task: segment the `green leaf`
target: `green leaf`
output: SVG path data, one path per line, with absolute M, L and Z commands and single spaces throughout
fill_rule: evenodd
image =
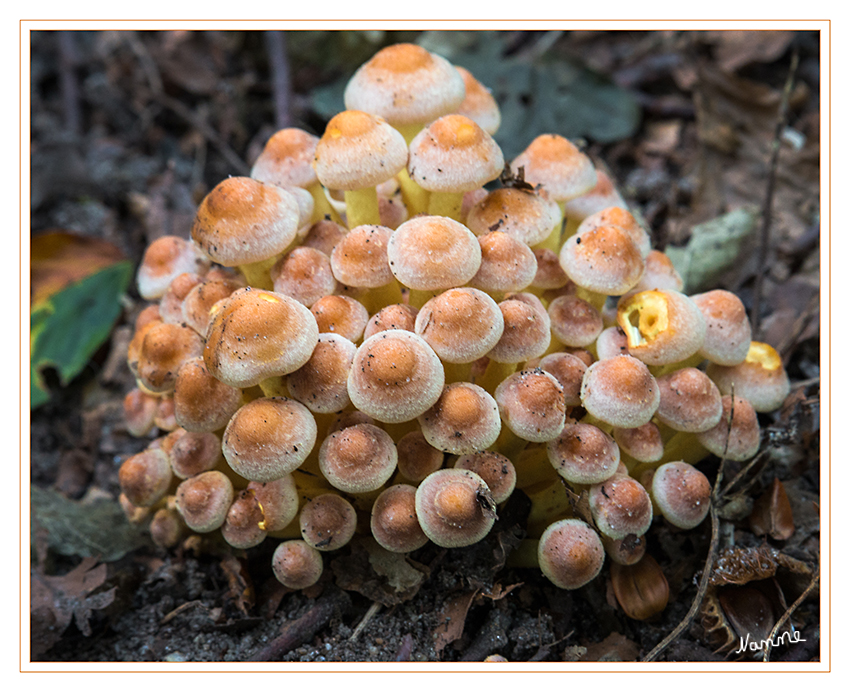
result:
M 107 499 L 97 500 L 89 503 L 73 501 L 52 490 L 31 486 L 31 537 L 33 541 L 38 530 L 44 532 L 50 548 L 62 555 L 83 557 L 98 556 L 105 562 L 114 561 L 149 542 L 145 529 L 130 524 L 118 503 Z
M 684 281 L 684 292 L 688 294 L 696 293 L 711 287 L 723 273 L 730 269 L 737 263 L 746 244 L 753 232 L 759 215 L 758 209 L 754 207 L 742 207 L 693 228 L 687 244 L 683 247 L 667 247 L 665 252 Z
M 108 337 L 121 311 L 120 298 L 129 285 L 133 269 L 131 262 L 121 261 L 105 268 L 51 295 L 31 308 L 31 409 L 44 403 L 51 397 L 43 379 L 43 369 L 56 368 L 62 385 L 67 385 L 85 366 L 89 359 Z

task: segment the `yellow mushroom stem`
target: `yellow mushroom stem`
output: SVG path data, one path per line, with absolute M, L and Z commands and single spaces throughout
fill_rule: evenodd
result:
M 347 226 L 352 229 L 362 225 L 380 225 L 380 216 L 377 192 L 375 187 L 367 187 L 356 190 L 345 190 L 344 195 L 346 208 Z
M 275 255 L 267 259 L 252 263 L 239 265 L 238 269 L 245 279 L 249 286 L 266 290 L 274 290 L 273 283 L 270 272 L 275 263 L 276 263 L 280 255 Z
M 531 506 L 527 520 L 527 535 L 533 538 L 539 537 L 547 527 L 556 521 L 574 516 L 568 493 L 559 476 L 552 480 L 540 482 L 523 490 L 531 502 Z
M 507 377 L 516 372 L 518 363 L 500 363 L 490 359 L 481 378 L 476 378 L 475 384 L 479 385 L 489 393 L 493 395 L 498 385 Z
M 402 169 L 397 175 L 397 177 L 403 200 L 408 211 L 409 218 L 426 213 L 429 207 L 429 203 L 430 193 L 417 183 L 411 179 L 406 169 Z
M 539 538 L 526 538 L 522 539 L 518 547 L 511 551 L 507 558 L 506 566 L 514 568 L 526 568 L 530 569 L 539 568 L 538 554 Z
M 564 218 L 565 201 L 558 201 L 558 206 L 560 211 L 559 220 L 552 229 L 547 238 L 532 247 L 532 249 L 548 249 L 552 251 L 557 255 L 563 242 L 568 236 L 565 231 Z
M 462 192 L 439 192 L 431 191 L 428 206 L 428 215 L 447 217 L 460 222 L 464 193 Z
M 307 188 L 311 194 L 314 202 L 311 224 L 326 218 L 338 224 L 342 225 L 342 220 L 340 216 L 330 203 L 327 197 L 325 190 L 320 182 L 316 181 Z

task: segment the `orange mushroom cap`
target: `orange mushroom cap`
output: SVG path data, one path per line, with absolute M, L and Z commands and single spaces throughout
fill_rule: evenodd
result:
M 656 379 L 661 394 L 656 415 L 660 422 L 675 430 L 690 432 L 702 432 L 713 427 L 719 422 L 722 412 L 721 392 L 707 374 L 695 368 L 681 368 Z
M 598 576 L 604 563 L 605 552 L 598 534 L 584 522 L 578 519 L 565 519 L 553 523 L 542 533 L 538 546 L 538 563 L 545 577 L 560 588 L 570 590 L 580 588 Z
M 309 308 L 322 297 L 330 295 L 336 290 L 337 282 L 332 270 L 330 258 L 319 250 L 306 247 L 296 247 L 279 259 L 271 269 L 270 274 L 275 292 L 284 295 L 288 295 Z
M 418 418 L 423 435 L 430 445 L 444 452 L 455 454 L 465 454 L 484 449 L 495 443 L 501 428 L 499 409 L 493 397 L 484 389 L 468 382 L 456 382 L 446 386 L 436 403 Z
M 511 169 L 517 171 L 521 166 L 524 170 L 524 178 L 527 183 L 542 185 L 552 199 L 559 201 L 573 199 L 593 189 L 597 181 L 597 173 L 591 160 L 566 138 L 555 134 L 544 134 L 535 138 L 522 153 L 511 162 Z
M 155 300 L 161 298 L 176 277 L 183 273 L 202 274 L 209 268 L 210 262 L 192 242 L 176 236 L 167 235 L 154 240 L 145 251 L 137 276 L 137 287 L 140 295 L 147 300 Z
M 714 381 L 721 394 L 735 394 L 748 400 L 756 412 L 769 412 L 779 409 L 790 392 L 790 383 L 779 353 L 771 346 L 765 343 L 753 341 L 750 345 L 746 358 L 742 363 L 731 366 L 725 366 L 709 362 L 705 374 Z
M 341 496 L 334 493 L 326 493 L 313 498 L 302 507 L 299 517 L 299 521 L 302 538 L 307 544 L 320 551 L 324 552 L 338 549 L 349 543 L 355 533 L 357 521 L 356 512 L 352 504 Z
M 658 407 L 660 396 L 658 384 L 646 366 L 640 361 L 628 354 L 594 362 L 586 371 L 583 379 L 581 393 L 582 403 L 589 413 L 598 419 L 616 427 L 627 428 L 638 427 L 650 421 Z
M 616 474 L 607 480 L 591 487 L 589 500 L 592 516 L 599 530 L 605 535 L 614 539 L 622 539 L 631 534 L 638 536 L 646 532 L 651 524 L 653 515 L 651 499 L 644 486 L 636 480 L 626 475 Z
M 620 461 L 620 450 L 614 439 L 597 427 L 586 423 L 566 424 L 559 436 L 546 443 L 547 455 L 552 465 L 561 477 L 571 483 L 582 484 L 591 484 L 600 483 L 610 478 L 617 472 Z
M 478 242 L 481 248 L 481 263 L 477 273 L 469 282 L 470 286 L 489 292 L 506 292 L 521 291 L 530 285 L 537 274 L 538 266 L 535 254 L 528 246 L 507 233 L 494 231 L 478 236 Z
M 282 542 L 276 549 L 272 559 L 272 566 L 275 577 L 286 587 L 297 590 L 308 588 L 318 582 L 323 572 L 323 560 L 320 552 L 302 540 L 290 540 Z
M 321 298 L 312 305 L 311 311 L 316 319 L 320 334 L 325 333 L 332 333 L 343 337 L 353 342 L 359 341 L 369 320 L 369 313 L 363 304 L 351 297 L 339 295 L 329 295 Z
M 229 386 L 212 376 L 208 370 L 202 357 L 198 356 L 183 363 L 177 373 L 174 392 L 174 405 L 176 422 L 187 431 L 212 432 L 223 428 L 243 402 L 241 389 Z
M 319 450 L 319 466 L 324 476 L 333 487 L 348 493 L 367 493 L 378 489 L 386 483 L 395 471 L 398 459 L 396 446 L 389 434 L 374 425 L 365 423 L 350 426 L 326 436 Z
M 699 351 L 708 361 L 726 366 L 733 366 L 743 362 L 747 356 L 751 340 L 751 327 L 746 309 L 740 299 L 734 293 L 720 289 L 691 296 L 691 299 L 703 315 L 706 325 L 705 339 Z
M 517 437 L 532 442 L 545 442 L 553 439 L 560 435 L 566 422 L 566 406 L 563 388 L 554 376 L 538 368 L 514 373 L 501 382 L 495 390 L 495 397 L 503 421 Z
M 566 240 L 560 250 L 559 261 L 565 273 L 575 284 L 593 292 L 613 296 L 625 294 L 636 285 L 644 271 L 644 262 L 640 249 L 629 234 L 620 227 L 608 224 L 597 227 L 580 234 L 575 234 Z
M 312 165 L 319 138 L 301 129 L 292 127 L 279 130 L 270 137 L 249 173 L 252 178 L 284 188 L 293 186 L 307 188 L 318 180 Z
M 187 526 L 198 533 L 209 533 L 221 527 L 225 520 L 233 500 L 234 490 L 231 482 L 226 475 L 215 469 L 183 480 L 176 489 L 176 506 Z
M 693 529 L 705 519 L 709 511 L 712 488 L 706 476 L 692 465 L 682 462 L 669 462 L 656 469 L 652 479 L 651 491 L 652 497 L 665 519 L 678 528 Z
M 463 102 L 457 107 L 457 112 L 469 118 L 475 122 L 490 135 L 494 135 L 498 130 L 501 123 L 501 115 L 499 107 L 491 92 L 472 75 L 471 71 L 459 66 L 455 66 L 463 80 L 465 88 L 465 96 Z
M 556 202 L 543 192 L 512 187 L 504 187 L 491 191 L 471 208 L 466 217 L 466 222 L 469 228 L 475 235 L 480 236 L 493 231 L 501 231 L 530 246 L 536 245 L 546 239 L 562 219 L 561 212 Z
M 419 549 L 428 542 L 428 538 L 422 530 L 416 515 L 415 504 L 416 487 L 409 485 L 402 484 L 389 487 L 376 498 L 371 510 L 370 525 L 372 535 L 381 547 L 392 552 L 407 553 Z
M 716 456 L 734 461 L 744 461 L 753 457 L 758 451 L 760 443 L 760 429 L 756 412 L 747 400 L 738 396 L 724 395 L 722 398 L 723 410 L 720 421 L 712 429 L 696 434 L 700 444 Z
M 488 487 L 479 475 L 465 469 L 450 468 L 436 471 L 423 480 L 417 488 L 415 499 L 416 514 L 423 531 L 433 543 L 441 547 L 452 548 L 468 546 L 484 538 L 493 526 L 496 518 L 495 505 Z
M 389 227 L 378 225 L 362 225 L 352 229 L 337 243 L 332 252 L 330 260 L 333 273 L 337 280 L 348 286 L 367 288 L 376 288 L 390 283 L 394 278 L 388 260 L 388 249 L 393 232 Z

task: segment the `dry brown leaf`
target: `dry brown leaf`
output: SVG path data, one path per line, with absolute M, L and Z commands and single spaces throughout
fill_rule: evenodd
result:
M 31 303 L 35 305 L 65 288 L 101 270 L 125 259 L 120 249 L 111 243 L 89 236 L 83 236 L 62 230 L 53 230 L 33 236 L 31 246 Z
M 58 641 L 73 619 L 77 627 L 84 636 L 91 636 L 92 632 L 89 620 L 92 612 L 109 606 L 114 601 L 116 587 L 97 593 L 92 593 L 104 584 L 107 576 L 107 567 L 105 563 L 96 566 L 98 557 L 87 557 L 76 568 L 62 576 L 49 576 L 38 570 L 31 571 L 31 649 L 34 656 L 41 656 Z
M 254 588 L 246 569 L 239 559 L 232 555 L 225 557 L 220 561 L 220 565 L 228 579 L 228 594 L 240 612 L 247 616 L 249 610 L 253 607 L 255 600 Z
M 435 651 L 439 652 L 449 644 L 462 636 L 467 614 L 477 591 L 473 591 L 457 595 L 446 601 L 440 612 L 441 623 L 434 629 Z
M 723 70 L 731 72 L 752 63 L 768 63 L 778 59 L 787 51 L 795 35 L 793 31 L 764 30 L 750 31 L 724 30 L 708 32 L 709 41 L 715 45 L 715 53 L 718 63 Z

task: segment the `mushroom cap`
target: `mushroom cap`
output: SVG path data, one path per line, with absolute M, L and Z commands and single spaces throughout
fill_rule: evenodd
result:
M 205 336 L 209 325 L 211 308 L 219 301 L 227 297 L 244 285 L 234 279 L 217 279 L 215 280 L 204 280 L 192 288 L 181 303 L 181 313 L 182 321 L 202 336 Z
M 280 129 L 269 138 L 251 170 L 249 177 L 281 187 L 295 187 L 307 188 L 318 180 L 312 164 L 319 138 L 299 128 L 292 127 Z
M 499 409 L 493 397 L 484 389 L 468 382 L 456 382 L 446 386 L 435 404 L 418 418 L 423 435 L 429 444 L 439 450 L 453 454 L 465 454 L 484 449 L 495 443 L 501 429 Z
M 247 549 L 257 546 L 265 539 L 267 532 L 259 527 L 263 520 L 263 513 L 259 503 L 254 493 L 246 488 L 237 493 L 226 515 L 225 520 L 221 527 L 222 536 L 229 545 L 238 549 Z
M 658 384 L 644 363 L 629 355 L 623 355 L 594 362 L 586 371 L 582 382 L 581 395 L 582 403 L 589 413 L 598 419 L 616 427 L 627 428 L 638 427 L 650 421 L 658 408 L 660 397 Z
M 651 238 L 647 232 L 627 209 L 615 206 L 611 206 L 598 211 L 583 219 L 576 230 L 576 234 L 582 234 L 603 226 L 616 226 L 626 233 L 638 249 L 642 257 L 646 258 L 651 250 Z
M 596 174 L 597 178 L 595 186 L 591 190 L 576 198 L 566 201 L 564 208 L 564 213 L 566 217 L 580 221 L 594 213 L 610 207 L 619 207 L 623 209 L 628 209 L 628 205 L 618 191 L 610 177 L 603 170 L 597 169 Z
M 612 358 L 621 355 L 629 355 L 628 346 L 628 340 L 624 331 L 618 326 L 612 326 L 604 329 L 599 335 L 596 341 L 596 350 L 598 359 L 601 360 Z
M 220 471 L 211 470 L 184 480 L 178 486 L 176 492 L 176 506 L 187 526 L 194 531 L 200 533 L 208 533 L 220 528 L 226 519 L 227 513 L 233 501 L 234 491 L 232 484 L 228 477 Z
M 448 548 L 464 547 L 476 543 L 487 535 L 495 522 L 496 517 L 495 506 L 489 488 L 479 475 L 465 469 L 450 468 L 436 471 L 423 480 L 417 488 L 415 499 L 416 514 L 423 531 L 433 543 L 441 547 Z
M 709 363 L 706 369 L 706 375 L 714 381 L 721 394 L 735 394 L 748 400 L 756 412 L 769 412 L 779 409 L 790 392 L 790 383 L 779 354 L 773 347 L 765 343 L 753 341 L 750 345 L 745 361 L 732 367 Z
M 577 589 L 593 580 L 600 572 L 604 563 L 605 553 L 600 536 L 586 523 L 578 519 L 563 519 L 548 526 L 541 536 L 538 546 L 538 561 L 541 571 L 553 584 L 563 589 Z
M 243 403 L 242 391 L 238 388 L 232 387 L 215 378 L 206 367 L 202 356 L 198 356 L 183 363 L 177 373 L 174 391 L 175 420 L 182 428 L 192 432 L 212 432 L 225 427 L 230 418 Z
M 424 189 L 433 192 L 468 192 L 479 188 L 498 177 L 504 168 L 504 160 L 500 147 L 488 133 L 472 120 L 463 115 L 451 114 L 440 117 L 416 135 L 410 143 L 407 166 L 410 178 Z
M 464 100 L 465 89 L 462 77 L 447 60 L 414 44 L 403 43 L 385 47 L 357 69 L 345 88 L 344 99 L 346 108 L 361 110 L 379 115 L 395 126 L 410 125 L 430 122 L 441 116 L 456 110 Z
M 445 379 L 442 363 L 424 339 L 411 332 L 395 329 L 377 333 L 364 341 L 356 352 L 348 380 L 349 397 L 356 408 L 384 423 L 396 423 L 412 420 L 426 411 L 436 402 L 442 391 Z
M 671 462 L 662 465 L 656 469 L 652 478 L 651 495 L 663 516 L 673 525 L 683 529 L 693 529 L 704 520 L 709 511 L 712 488 L 706 476 L 692 465 L 682 462 Z
M 389 434 L 372 424 L 365 423 L 350 426 L 330 434 L 325 439 L 320 447 L 318 459 L 320 468 L 324 476 L 333 487 L 348 493 L 367 493 L 378 489 L 388 481 L 396 469 L 398 456 L 395 444 Z
M 393 329 L 398 329 L 411 332 L 415 332 L 415 322 L 418 312 L 418 308 L 407 304 L 392 304 L 384 307 L 370 317 L 363 333 L 364 340 L 382 331 Z
M 503 363 L 518 363 L 542 356 L 549 347 L 551 340 L 551 323 L 547 312 L 537 297 L 529 293 L 511 294 L 498 304 L 503 317 L 504 326 L 502 335 L 496 345 L 488 352 L 487 357 L 496 362 Z
M 454 66 L 463 79 L 465 90 L 465 96 L 463 102 L 457 107 L 457 112 L 473 120 L 490 135 L 494 135 L 499 129 L 501 122 L 501 115 L 499 107 L 491 92 L 473 76 L 469 70 L 459 66 Z
M 183 323 L 182 306 L 185 298 L 192 289 L 203 281 L 200 275 L 193 273 L 182 273 L 174 278 L 165 293 L 160 299 L 159 303 L 160 311 L 160 316 L 163 322 L 172 323 Z
M 119 469 L 118 477 L 121 490 L 132 505 L 139 507 L 148 507 L 152 506 L 166 495 L 172 480 L 172 470 L 168 456 L 162 449 L 150 448 L 125 459 Z
M 533 250 L 535 256 L 537 268 L 536 272 L 531 284 L 533 287 L 548 290 L 555 290 L 565 288 L 570 282 L 570 280 L 559 263 L 558 255 L 552 250 L 548 248 L 537 248 Z
M 313 164 L 319 180 L 328 189 L 350 191 L 373 187 L 393 177 L 406 166 L 408 157 L 408 148 L 403 136 L 382 117 L 354 109 L 349 109 L 334 116 L 328 123 L 324 133 L 317 145 Z
M 477 473 L 487 485 L 491 492 L 493 500 L 496 504 L 500 504 L 508 499 L 515 488 L 517 479 L 515 465 L 505 456 L 496 452 L 484 450 L 465 454 L 458 457 L 453 467 L 464 469 Z
M 684 360 L 698 352 L 703 345 L 706 333 L 706 323 L 700 310 L 690 298 L 681 293 L 664 289 L 640 292 L 625 298 L 618 304 L 617 321 L 627 336 L 629 353 L 649 365 L 663 365 Z
M 756 412 L 750 403 L 745 399 L 738 396 L 724 395 L 722 398 L 723 410 L 720 421 L 717 425 L 707 431 L 696 434 L 700 444 L 716 456 L 734 461 L 744 461 L 753 457 L 758 451 L 760 443 L 760 429 Z
M 581 406 L 580 390 L 584 374 L 588 366 L 577 356 L 571 353 L 563 352 L 558 352 L 545 355 L 539 362 L 538 367 L 554 376 L 563 387 L 566 406 Z
M 632 565 L 637 563 L 642 559 L 646 552 L 646 539 L 645 535 L 637 537 L 633 536 L 629 536 L 624 539 L 615 540 L 603 535 L 601 538 L 606 554 L 611 558 L 612 562 L 622 565 Z
M 557 134 L 544 134 L 535 138 L 522 153 L 511 162 L 511 170 L 516 171 L 523 167 L 525 181 L 534 185 L 541 184 L 552 199 L 559 201 L 572 199 L 580 196 L 593 189 L 597 182 L 597 173 L 592 161 L 567 139 Z
M 398 469 L 402 476 L 414 483 L 418 483 L 435 471 L 441 469 L 444 459 L 444 453 L 429 444 L 421 430 L 414 430 L 401 437 L 397 444 L 398 462 Z
M 656 414 L 660 422 L 675 430 L 687 432 L 703 432 L 713 427 L 719 422 L 722 412 L 721 392 L 707 374 L 695 368 L 686 367 L 656 378 L 660 393 L 659 405 Z
M 290 395 L 315 413 L 332 413 L 343 410 L 350 404 L 347 386 L 347 380 L 357 347 L 349 339 L 334 333 L 319 334 L 318 341 L 309 360 L 300 368 L 286 376 L 286 382 Z
M 260 482 L 252 481 L 248 483 L 247 489 L 254 493 L 261 510 L 262 516 L 260 528 L 268 533 L 281 530 L 288 526 L 296 517 L 299 509 L 299 499 L 298 490 L 292 475 L 287 475 L 272 481 Z
M 546 239 L 555 227 L 561 223 L 562 215 L 557 203 L 543 192 L 512 187 L 502 187 L 490 192 L 470 209 L 466 217 L 466 222 L 469 228 L 475 235 L 480 236 L 493 231 L 501 231 L 530 246 L 536 245 Z
M 629 291 L 639 280 L 644 270 L 644 261 L 639 248 L 628 233 L 618 226 L 604 225 L 589 230 L 581 234 L 576 233 L 565 241 L 559 253 L 559 261 L 565 273 L 577 285 L 591 291 L 605 295 L 621 295 Z
M 305 247 L 311 247 L 319 250 L 330 256 L 335 246 L 344 236 L 347 232 L 346 228 L 340 224 L 328 218 L 322 218 L 311 225 L 302 239 L 301 245 Z
M 137 368 L 137 377 L 148 391 L 156 393 L 168 393 L 174 390 L 179 369 L 186 361 L 201 355 L 204 346 L 201 338 L 194 330 L 181 324 L 161 323 L 152 325 L 146 332 L 141 346 Z
M 319 579 L 323 571 L 323 560 L 320 552 L 302 540 L 290 540 L 280 543 L 273 554 L 272 566 L 275 577 L 287 588 L 298 590 L 307 588 L 315 584 Z
M 376 288 L 390 283 L 394 278 L 388 260 L 388 248 L 393 232 L 389 227 L 378 225 L 362 225 L 352 229 L 337 243 L 332 252 L 330 258 L 333 275 L 344 285 L 362 288 Z
M 392 235 L 386 249 L 391 272 L 402 285 L 418 290 L 442 290 L 462 286 L 470 281 L 478 271 L 481 261 L 481 249 L 474 235 L 466 226 L 448 217 L 434 216 L 417 216 L 401 224 Z
M 210 260 L 199 252 L 198 248 L 189 241 L 177 236 L 166 235 L 156 239 L 146 249 L 137 274 L 137 286 L 140 296 L 146 300 L 156 300 L 162 297 L 176 277 L 184 273 L 203 274 L 210 266 Z
M 553 335 L 566 346 L 583 348 L 592 344 L 596 341 L 603 328 L 602 314 L 590 303 L 574 295 L 560 295 L 549 303 L 548 311 Z
M 616 474 L 604 482 L 591 486 L 589 499 L 592 516 L 599 530 L 605 535 L 614 539 L 622 539 L 631 534 L 639 536 L 647 531 L 652 521 L 652 503 L 649 495 L 641 483 L 627 475 Z
M 124 421 L 128 432 L 135 437 L 142 437 L 148 434 L 154 426 L 154 420 L 159 402 L 159 397 L 143 392 L 138 387 L 134 387 L 125 396 L 122 403 L 123 407 Z
M 705 339 L 699 351 L 706 359 L 714 363 L 727 366 L 737 365 L 746 359 L 751 340 L 751 325 L 742 301 L 732 292 L 720 289 L 691 296 L 691 299 L 703 315 L 706 325 Z
M 289 192 L 279 187 L 246 177 L 231 177 L 220 182 L 203 200 L 197 211 L 191 232 L 193 240 L 208 257 L 219 264 L 230 267 L 262 261 L 281 253 L 294 241 L 299 227 L 300 213 L 297 199 Z
M 497 304 L 487 293 L 473 287 L 464 287 L 444 291 L 426 302 L 417 314 L 414 327 L 415 333 L 422 337 L 432 348 L 442 361 L 452 363 L 470 363 L 484 356 L 494 347 L 501 337 L 504 326 L 502 313 Z
M 387 488 L 378 496 L 373 504 L 370 519 L 370 526 L 373 537 L 381 547 L 392 552 L 407 553 L 421 548 L 428 542 L 428 538 L 422 530 L 416 515 L 415 503 L 416 487 L 405 484 L 399 484 Z
M 194 432 L 186 431 L 178 438 L 170 448 L 168 454 L 173 472 L 179 478 L 184 479 L 214 469 L 222 457 L 220 442 L 218 436 L 211 432 Z
M 684 281 L 667 255 L 657 250 L 650 250 L 644 259 L 644 274 L 630 292 L 637 292 L 656 289 L 665 289 L 682 292 L 684 287 Z
M 203 354 L 206 366 L 213 376 L 231 386 L 241 388 L 250 387 L 268 378 L 287 374 L 299 368 L 307 362 L 318 340 L 318 325 L 309 309 L 291 297 L 273 292 L 246 287 L 238 290 L 216 305 L 212 314 Z
M 229 465 L 239 475 L 251 481 L 265 482 L 277 479 L 292 472 L 302 464 L 315 445 L 317 430 L 316 422 L 309 410 L 302 404 L 294 400 L 281 397 L 268 397 L 253 400 L 241 407 L 231 419 L 225 430 L 222 441 L 222 450 Z
M 327 493 L 318 496 L 306 503 L 301 509 L 299 520 L 302 538 L 307 544 L 322 552 L 335 550 L 349 543 L 356 530 L 357 518 L 355 509 L 349 501 L 335 493 Z
M 332 333 L 343 337 L 353 342 L 359 341 L 369 320 L 369 315 L 365 306 L 353 298 L 341 295 L 329 295 L 321 298 L 312 305 L 311 311 L 316 319 L 320 335 L 324 333 Z
M 481 250 L 481 263 L 476 274 L 469 282 L 470 286 L 489 292 L 507 292 L 520 291 L 531 285 L 538 271 L 538 266 L 535 254 L 528 245 L 501 231 L 494 231 L 478 236 L 478 240 Z
M 560 435 L 566 422 L 566 407 L 563 388 L 555 377 L 540 368 L 518 372 L 506 378 L 496 387 L 495 396 L 501 417 L 504 422 L 517 437 L 532 442 L 545 442 L 553 439 Z
M 547 442 L 546 449 L 548 458 L 558 474 L 570 483 L 585 484 L 601 483 L 614 475 L 617 471 L 620 461 L 620 450 L 614 439 L 594 425 L 584 423 L 566 424 L 559 436 Z
M 322 297 L 330 295 L 335 291 L 337 284 L 336 279 L 332 271 L 330 259 L 324 252 L 308 247 L 296 247 L 287 253 L 274 264 L 270 272 L 275 292 L 284 295 L 288 295 L 309 308 Z
M 664 445 L 659 429 L 652 421 L 636 428 L 613 428 L 612 435 L 622 452 L 641 462 L 648 463 L 658 461 L 663 457 Z

